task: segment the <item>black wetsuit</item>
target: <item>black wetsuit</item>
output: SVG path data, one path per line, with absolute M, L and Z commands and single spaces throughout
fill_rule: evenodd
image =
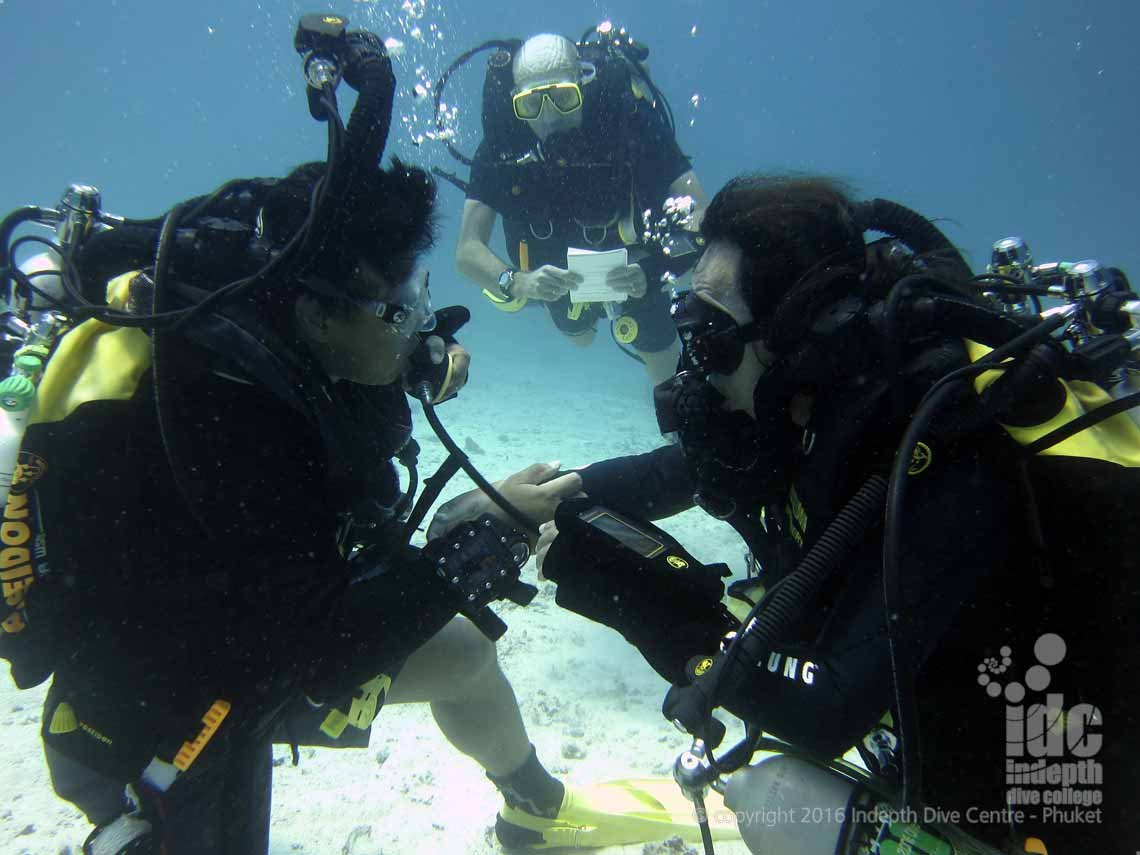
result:
M 492 127 L 478 148 L 472 165 L 467 197 L 485 204 L 502 216 L 507 252 L 512 264 L 520 268 L 520 242 L 526 242 L 531 270 L 547 264 L 566 269 L 568 248 L 606 250 L 629 246 L 629 262 L 641 264 L 647 273 L 648 289 L 644 297 L 624 301 L 621 312 L 635 319 L 639 330 L 633 346 L 650 353 L 668 348 L 676 335 L 668 314 L 668 295 L 662 292 L 660 279 L 667 266 L 658 247 L 643 244 L 642 213 L 649 208 L 659 212 L 672 183 L 691 168 L 691 162 L 680 150 L 660 108 L 633 96 L 626 77 L 618 75 L 614 82 L 586 84 L 582 128 L 553 135 L 545 144 L 513 117 L 502 120 L 516 124 L 497 134 Z M 556 325 L 571 336 L 593 328 L 603 313 L 599 304 L 589 304 L 574 317 L 569 296 L 546 304 Z M 604 85 L 611 87 L 605 91 L 593 92 Z
M 344 558 L 346 511 L 371 505 L 379 516 L 399 498 L 399 480 L 390 456 L 410 438 L 410 414 L 403 389 L 316 381 L 311 389 L 328 419 L 323 428 L 231 367 L 218 374 L 204 351 L 178 345 L 159 365 L 165 419 L 157 421 L 152 370 L 145 369 L 126 398 L 88 401 L 59 421 L 29 427 L 22 451 L 41 477 L 31 485 L 37 541 L 45 550 L 52 571 L 28 590 L 28 615 L 55 630 L 38 641 L 53 644 L 49 666 L 55 674 L 44 713 L 44 735 L 55 788 L 99 825 L 117 815 L 124 784 L 134 780 L 154 755 L 169 761 L 180 744 L 198 735 L 202 717 L 216 699 L 230 702 L 229 715 L 199 758 L 162 797 L 165 850 L 169 853 L 264 852 L 268 844 L 269 744 L 285 719 L 288 741 L 338 745 L 316 731 L 331 709 L 376 675 L 395 676 L 405 658 L 455 614 L 427 572 L 405 577 L 400 569 L 357 583 L 356 571 L 376 566 L 376 552 L 357 564 Z M 339 744 L 366 745 L 368 733 L 349 727 Z M 315 711 L 306 698 L 328 702 Z
M 1034 642 L 1044 633 L 1058 633 L 1068 644 L 1064 661 L 1049 667 L 1050 692 L 1063 692 L 1065 709 L 1091 702 L 1103 713 L 1103 744 L 1094 757 L 1104 765 L 1104 783 L 1071 788 L 1087 794 L 1099 790 L 1104 801 L 1100 815 L 1043 815 L 1043 806 L 1027 807 L 1019 833 L 1037 832 L 1054 854 L 1137 851 L 1138 745 L 1136 616 L 1140 613 L 1140 549 L 1134 521 L 1138 497 L 1134 479 L 1120 480 L 1120 466 L 1077 458 L 1034 458 L 1028 469 L 1049 551 L 1039 551 L 1027 529 L 1028 494 L 1015 444 L 996 428 L 951 439 L 926 438 L 932 454 L 927 468 L 912 476 L 905 514 L 902 561 L 908 653 L 919 666 L 917 688 L 926 806 L 958 813 L 961 826 L 998 845 L 1006 838 L 1006 792 L 1018 779 L 1007 779 L 1006 700 L 993 698 L 980 683 L 980 666 L 992 656 L 1001 669 L 1004 647 L 1010 647 L 1012 664 L 986 681 L 1006 687 L 1035 665 Z M 894 705 L 882 594 L 882 529 L 870 530 L 796 628 L 754 674 L 747 691 L 722 701 L 724 706 L 782 738 L 831 758 L 859 742 Z M 727 520 L 752 548 L 769 586 L 791 570 L 859 485 L 872 474 L 887 474 L 898 435 L 868 428 L 853 436 L 841 417 L 819 401 L 790 467 L 789 485 L 750 505 L 746 499 Z M 582 471 L 585 489 L 593 500 L 642 517 L 659 519 L 691 506 L 696 484 L 679 448 L 597 463 Z M 639 644 L 667 679 L 681 682 L 687 657 L 715 652 L 722 623 L 711 619 L 702 649 L 676 650 L 665 637 Z M 1046 692 L 1029 692 L 1023 704 L 1045 700 Z M 1071 752 L 1056 761 L 1078 761 Z

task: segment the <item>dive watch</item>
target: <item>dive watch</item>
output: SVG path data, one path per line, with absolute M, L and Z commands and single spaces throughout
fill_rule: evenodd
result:
M 514 281 L 517 271 L 512 268 L 506 268 L 500 275 L 497 281 L 498 288 L 502 296 L 508 301 L 514 299 L 512 293 L 514 285 Z

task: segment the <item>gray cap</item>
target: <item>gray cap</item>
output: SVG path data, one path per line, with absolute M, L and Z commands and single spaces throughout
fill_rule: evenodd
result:
M 578 82 L 580 75 L 580 57 L 575 44 L 565 37 L 554 34 L 539 34 L 526 40 L 515 54 L 512 67 L 513 79 L 517 89 L 552 83 L 570 81 Z

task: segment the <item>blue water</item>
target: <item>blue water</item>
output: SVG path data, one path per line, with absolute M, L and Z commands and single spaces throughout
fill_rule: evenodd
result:
M 1133 58 L 1140 8 L 1129 0 L 1021 2 L 712 2 L 551 4 L 513 1 L 416 3 L 417 19 L 393 0 L 341 4 L 353 24 L 402 39 L 408 48 L 397 69 L 401 90 L 391 152 L 414 162 L 455 167 L 438 143 L 411 144 L 413 136 L 430 130 L 429 110 L 409 93 L 419 79 L 433 79 L 459 51 L 487 38 L 557 31 L 576 38 L 590 24 L 608 17 L 651 47 L 651 71 L 674 105 L 681 143 L 710 194 L 741 170 L 826 172 L 849 179 L 863 195 L 886 195 L 937 218 L 978 268 L 985 264 L 992 241 L 1013 233 L 1025 237 L 1039 261 L 1093 257 L 1140 275 L 1137 213 L 1140 66 Z M 324 130 L 307 116 L 299 62 L 290 45 L 297 16 L 315 6 L 238 0 L 173 3 L 0 0 L 0 27 L 5 47 L 4 116 L 0 141 L 0 210 L 28 203 L 53 204 L 69 182 L 82 181 L 100 186 L 108 210 L 132 216 L 155 215 L 234 176 L 279 175 L 297 163 L 324 156 Z M 559 340 L 543 317 L 506 318 L 491 310 L 453 270 L 453 253 L 462 197 L 446 184 L 441 190 L 442 227 L 432 278 L 437 303 L 468 302 L 477 312 L 466 341 L 494 365 L 516 352 L 521 329 L 529 351 L 557 361 L 569 357 L 585 373 L 620 365 L 615 382 L 639 383 L 638 367 L 602 338 L 585 354 Z M 481 59 L 446 94 L 460 109 L 459 146 L 471 152 L 477 139 Z
M 653 77 L 674 105 L 680 141 L 709 194 L 743 171 L 826 173 L 848 180 L 863 197 L 888 196 L 935 218 L 980 270 L 994 241 L 1014 233 L 1027 239 L 1038 261 L 1088 259 L 1124 268 L 1140 284 L 1140 219 L 1137 215 L 1140 66 L 1134 54 L 1140 7 L 1134 0 L 1019 0 L 768 2 L 761 0 L 697 0 L 560 3 L 512 0 L 423 2 L 344 2 L 335 8 L 354 24 L 403 41 L 407 51 L 397 64 L 400 92 L 389 152 L 416 164 L 460 169 L 438 143 L 414 141 L 431 130 L 429 107 L 411 96 L 412 86 L 435 79 L 456 54 L 486 39 L 555 31 L 573 38 L 607 17 L 650 46 Z M 325 129 L 309 117 L 293 34 L 298 16 L 320 7 L 267 0 L 203 0 L 181 3 L 128 0 L 0 0 L 4 77 L 0 142 L 0 213 L 23 204 L 53 205 L 70 182 L 97 184 L 108 211 L 132 217 L 154 216 L 233 177 L 281 175 L 300 162 L 324 157 Z M 441 231 L 431 262 L 435 304 L 467 303 L 475 316 L 462 338 L 474 355 L 472 385 L 459 412 L 481 424 L 487 454 L 475 461 L 496 477 L 533 459 L 512 459 L 523 441 L 571 464 L 652 445 L 656 440 L 643 372 L 603 336 L 584 353 L 556 334 L 544 312 L 498 313 L 453 268 L 462 196 L 446 183 L 440 187 Z M 602 706 L 548 714 L 546 697 L 523 679 L 518 692 L 543 757 L 556 757 L 564 724 L 630 702 L 629 724 L 604 721 L 629 743 L 617 757 L 620 768 L 648 772 L 678 744 L 657 714 L 662 690 L 617 635 L 577 653 L 604 676 L 585 679 Z M 507 634 L 502 654 L 512 675 L 529 666 L 541 681 L 562 682 L 564 637 L 542 629 L 556 609 Z M 481 58 L 449 87 L 446 102 L 459 105 L 458 145 L 470 153 L 478 140 Z M 437 767 L 425 752 L 441 749 L 430 723 L 398 718 L 384 730 L 405 745 L 399 768 Z M 700 558 L 737 560 L 740 550 L 713 521 L 676 531 Z M 413 842 L 384 851 L 422 851 L 414 835 L 440 828 L 423 803 L 379 823 L 390 836 L 411 822 Z M 20 732 L 27 769 L 40 769 L 37 718 L 28 714 Z M 439 788 L 483 793 L 481 775 L 470 771 L 460 786 L 441 775 Z M 318 794 L 297 777 L 293 799 L 280 814 L 288 825 L 290 804 L 305 806 Z M 451 824 L 477 837 L 495 807 L 489 800 L 473 822 Z M 629 413 L 607 410 L 600 391 L 636 399 Z M 298 851 L 290 832 L 274 827 L 274 852 Z M 58 852 L 58 840 L 43 836 L 35 853 Z M 27 806 L 19 821 L 53 824 Z M 360 764 L 362 778 L 377 774 L 367 756 Z M 342 86 L 342 111 L 347 116 L 352 94 Z M 467 433 L 461 417 L 451 428 L 460 439 Z M 359 810 L 342 809 L 350 829 Z M 72 816 L 71 842 L 82 836 Z

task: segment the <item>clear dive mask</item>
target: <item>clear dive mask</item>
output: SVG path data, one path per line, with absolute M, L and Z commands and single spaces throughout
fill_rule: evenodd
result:
M 429 285 L 430 275 L 426 269 L 416 271 L 402 283 L 396 291 L 387 301 L 381 300 L 367 301 L 366 305 L 372 309 L 376 317 L 385 322 L 391 333 L 409 339 L 419 334 L 425 335 L 435 331 L 437 324 L 437 319 L 431 304 Z
M 425 268 L 416 270 L 408 277 L 385 299 L 366 299 L 346 294 L 343 290 L 338 293 L 328 286 L 313 288 L 320 293 L 326 293 L 367 311 L 385 324 L 384 333 L 410 340 L 417 336 L 430 334 L 437 327 L 437 320 L 431 302 L 429 287 L 429 272 Z M 310 286 L 317 283 L 310 279 Z

